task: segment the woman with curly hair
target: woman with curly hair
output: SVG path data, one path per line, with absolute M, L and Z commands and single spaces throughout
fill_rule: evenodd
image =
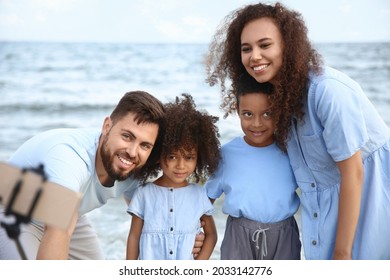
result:
M 271 5 L 260 3 L 252 5 L 248 5 L 229 14 L 224 24 L 218 29 L 212 42 L 207 60 L 208 80 L 211 85 L 220 83 L 224 99 L 222 106 L 227 116 L 234 108 L 234 101 L 237 94 L 239 78 L 243 73 L 248 73 L 260 83 L 270 82 L 274 88 L 272 100 L 272 116 L 276 124 L 275 140 L 288 154 L 296 179 L 301 191 L 302 219 L 302 236 L 305 255 L 306 259 L 390 259 L 390 201 L 390 130 L 379 115 L 358 84 L 341 72 L 323 65 L 321 57 L 311 44 L 307 35 L 307 29 L 300 13 L 289 9 L 279 3 Z M 225 84 L 229 78 L 231 86 Z
M 127 259 L 165 259 L 170 260 L 194 258 L 192 253 L 196 236 L 200 232 L 201 220 L 204 231 L 204 240 L 200 252 L 196 255 L 195 260 L 209 259 L 217 242 L 217 233 L 215 224 L 212 216 L 214 209 L 206 193 L 205 189 L 198 184 L 201 181 L 205 181 L 207 177 L 215 172 L 220 160 L 220 146 L 218 129 L 215 124 L 218 118 L 197 110 L 191 95 L 183 94 L 182 100 L 177 97 L 175 101 L 165 105 L 165 123 L 159 161 L 149 161 L 138 176 L 142 176 L 145 185 L 137 189 L 128 207 L 128 211 L 132 216 L 131 228 L 129 234 L 127 248 Z M 159 177 L 151 183 L 145 180 Z

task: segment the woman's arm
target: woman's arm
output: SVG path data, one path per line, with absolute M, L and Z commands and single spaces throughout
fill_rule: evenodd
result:
M 352 259 L 352 247 L 359 218 L 364 172 L 360 150 L 351 157 L 343 161 L 337 163 L 341 176 L 338 217 L 335 248 L 334 251 L 333 259 Z
M 129 260 L 137 260 L 139 256 L 139 243 L 142 230 L 143 226 L 143 220 L 137 216 L 136 215 L 132 215 L 131 227 L 129 233 L 127 244 L 126 259 Z
M 217 241 L 217 232 L 214 220 L 212 216 L 204 215 L 201 218 L 202 222 L 204 222 L 203 228 L 204 230 L 204 237 L 205 235 L 204 241 L 199 253 L 198 254 L 195 258 L 197 260 L 208 260 L 210 257 L 213 251 Z

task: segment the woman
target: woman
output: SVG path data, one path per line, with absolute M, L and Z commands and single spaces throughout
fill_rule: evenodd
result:
M 358 84 L 344 74 L 334 69 L 322 65 L 321 57 L 312 46 L 307 35 L 307 29 L 301 15 L 278 3 L 272 5 L 260 4 L 249 5 L 233 12 L 227 17 L 224 25 L 217 31 L 211 44 L 208 59 L 208 80 L 211 85 L 220 82 L 224 100 L 222 107 L 227 115 L 234 110 L 234 102 L 240 75 L 247 72 L 260 83 L 270 82 L 273 86 L 272 114 L 277 128 L 275 135 L 276 142 L 288 153 L 294 173 L 301 191 L 302 219 L 302 237 L 306 259 L 390 259 L 390 152 L 390 131 Z M 231 81 L 231 88 L 224 84 L 227 78 Z

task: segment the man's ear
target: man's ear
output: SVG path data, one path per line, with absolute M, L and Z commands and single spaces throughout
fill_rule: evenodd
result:
M 102 133 L 103 135 L 107 135 L 110 130 L 112 126 L 112 121 L 110 117 L 106 117 L 103 123 L 102 129 Z

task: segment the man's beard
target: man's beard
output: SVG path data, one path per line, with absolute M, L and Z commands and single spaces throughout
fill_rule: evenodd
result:
M 103 164 L 104 167 L 106 171 L 111 178 L 116 181 L 123 181 L 127 179 L 132 173 L 135 170 L 132 170 L 128 172 L 122 172 L 114 170 L 113 165 L 113 163 L 115 155 L 112 156 L 114 157 L 110 157 L 110 152 L 107 143 L 107 139 L 108 138 L 104 139 L 100 150 L 101 157 Z

